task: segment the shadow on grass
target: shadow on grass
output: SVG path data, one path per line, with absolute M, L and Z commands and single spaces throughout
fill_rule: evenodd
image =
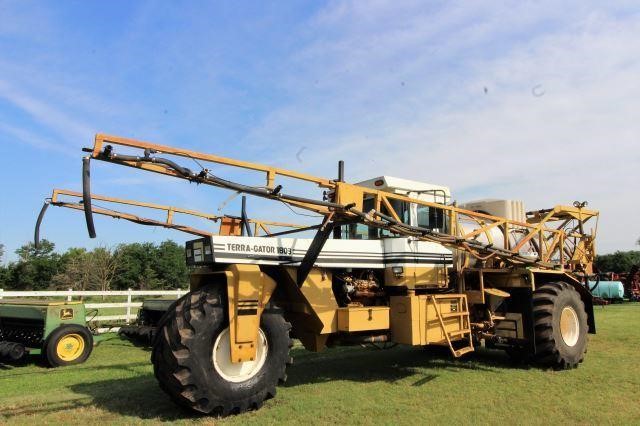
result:
M 459 371 L 464 370 L 495 371 L 499 368 L 524 368 L 515 364 L 501 351 L 480 350 L 461 359 L 453 359 L 448 348 L 440 347 L 419 348 L 399 346 L 392 349 L 382 350 L 367 348 L 335 348 L 319 353 L 312 353 L 296 348 L 292 352 L 294 364 L 287 369 L 288 379 L 284 386 L 291 387 L 311 383 L 320 383 L 335 380 L 347 380 L 361 382 L 382 381 L 392 383 L 411 376 L 419 377 L 413 386 L 422 386 L 434 379 L 443 371 Z
M 1 378 L 23 375 L 38 374 L 45 370 L 48 371 L 53 371 L 53 369 L 49 368 L 42 355 L 26 354 L 24 357 L 17 361 L 0 360 L 0 371 L 5 370 L 10 371 L 20 367 L 30 366 L 33 367 L 41 367 L 41 369 L 24 373 L 10 374 L 3 374 Z M 116 347 L 125 347 L 129 348 L 133 346 L 139 347 L 141 349 L 150 352 L 151 348 L 147 345 L 139 345 L 129 341 L 115 334 L 106 338 L 98 339 L 94 339 L 94 350 L 101 345 Z M 97 368 L 99 369 L 104 367 L 99 367 L 89 366 L 85 367 L 75 366 L 74 369 L 90 368 L 92 369 Z M 110 368 L 110 366 L 106 366 L 103 368 Z
M 294 364 L 287 369 L 288 377 L 285 387 L 294 387 L 311 383 L 321 383 L 336 380 L 347 380 L 364 383 L 378 381 L 393 383 L 406 378 L 415 377 L 416 381 L 410 386 L 426 386 L 444 371 L 461 371 L 466 370 L 495 371 L 500 368 L 510 368 L 514 367 L 507 357 L 493 351 L 480 351 L 462 360 L 451 359 L 451 355 L 446 350 L 399 347 L 387 350 L 351 347 L 330 349 L 320 353 L 310 353 L 301 348 L 293 348 Z M 197 417 L 194 413 L 175 405 L 159 387 L 153 374 L 143 374 L 129 379 L 116 379 L 71 385 L 70 389 L 75 393 L 88 395 L 90 404 L 119 415 L 152 420 L 167 421 Z M 120 366 L 109 366 L 114 369 Z
M 23 367 L 30 366 L 38 366 L 44 368 L 45 364 L 43 361 L 41 356 L 37 355 L 28 355 L 28 354 L 19 360 L 15 361 L 8 361 L 4 360 L 0 361 L 0 370 L 6 370 L 10 371 L 17 368 L 19 369 Z M 11 374 L 2 374 L 2 378 L 7 377 L 11 377 Z
M 139 368 L 148 366 L 150 362 L 142 362 L 102 365 L 96 365 L 84 364 L 67 367 L 52 368 L 48 367 L 41 361 L 36 360 L 33 360 L 22 363 L 24 364 L 12 364 L 1 369 L 16 372 L 7 374 L 3 373 L 0 379 L 21 376 L 33 376 L 45 374 L 55 374 L 64 375 L 72 369 L 75 372 L 89 371 L 93 372 L 97 371 L 110 370 L 139 372 Z M 20 367 L 31 366 L 40 367 L 38 370 L 24 371 Z
M 73 392 L 90 396 L 92 405 L 122 416 L 128 416 L 143 419 L 154 419 L 162 421 L 171 421 L 188 418 L 197 417 L 197 415 L 178 406 L 161 390 L 153 374 L 146 374 L 125 379 L 118 379 L 108 380 L 91 383 L 81 383 L 69 386 Z
M 120 337 L 112 341 L 108 341 L 109 346 L 132 347 L 138 348 L 147 352 L 151 352 L 151 343 L 149 342 L 132 339 L 124 337 Z M 96 345 L 97 346 L 100 344 Z
M 25 406 L 5 409 L 0 412 L 0 420 L 6 420 L 8 421 L 15 417 L 22 416 L 31 416 L 54 413 L 64 411 L 88 407 L 92 405 L 90 398 L 80 398 L 76 399 L 54 402 L 39 403 L 36 408 L 32 403 Z
M 4 420 L 10 423 L 13 418 L 21 416 L 48 415 L 66 411 L 94 407 L 102 409 L 121 416 L 128 416 L 140 419 L 153 419 L 161 421 L 172 421 L 194 417 L 193 414 L 175 405 L 164 392 L 160 389 L 154 376 L 150 374 L 143 374 L 139 376 L 123 379 L 114 379 L 92 382 L 74 384 L 67 387 L 75 393 L 87 396 L 78 398 L 34 404 L 30 402 L 25 405 L 3 409 L 0 413 L 0 425 Z

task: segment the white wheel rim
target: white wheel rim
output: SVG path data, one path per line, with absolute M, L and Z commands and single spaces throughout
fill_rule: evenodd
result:
M 268 351 L 268 345 L 266 337 L 262 329 L 259 329 L 259 333 L 257 341 L 256 356 L 254 360 L 245 362 L 235 363 L 231 363 L 229 329 L 228 327 L 220 333 L 216 339 L 213 347 L 212 362 L 217 373 L 226 380 L 230 382 L 243 382 L 255 376 L 261 369 L 265 363 Z
M 560 319 L 560 332 L 562 338 L 564 342 L 567 346 L 572 347 L 577 343 L 580 333 L 578 317 L 576 311 L 572 307 L 568 306 L 563 308 Z

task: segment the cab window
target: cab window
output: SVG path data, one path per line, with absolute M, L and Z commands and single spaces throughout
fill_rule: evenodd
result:
M 446 233 L 448 228 L 448 217 L 443 209 L 419 205 L 417 207 L 417 216 L 418 226 L 430 229 L 434 231 Z
M 334 238 L 339 239 L 366 239 L 371 240 L 394 236 L 394 234 L 387 230 L 369 226 L 360 223 L 356 224 L 343 225 L 334 231 Z M 403 223 L 410 224 L 410 208 L 408 203 L 391 199 L 389 201 L 394 211 Z M 367 212 L 371 210 L 375 207 L 373 198 L 363 199 L 363 211 Z M 380 211 L 387 216 L 392 216 L 390 212 L 383 206 Z

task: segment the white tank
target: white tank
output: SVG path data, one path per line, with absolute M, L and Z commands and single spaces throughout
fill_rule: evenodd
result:
M 480 200 L 472 201 L 459 205 L 460 208 L 477 212 L 481 212 L 515 221 L 526 222 L 526 216 L 523 201 L 518 200 L 482 199 L 484 200 Z
M 468 210 L 480 212 L 521 222 L 526 222 L 526 217 L 524 209 L 523 202 L 518 200 L 503 200 L 490 199 L 470 202 L 461 205 L 458 207 Z M 476 241 L 486 244 L 492 243 L 494 248 L 505 248 L 505 237 L 503 232 L 499 227 L 494 227 L 479 234 L 473 237 Z M 468 234 L 480 228 L 480 225 L 475 220 L 460 218 L 458 224 L 458 236 Z M 523 228 L 514 227 L 509 228 L 508 242 L 512 248 L 527 235 L 527 231 Z M 530 240 L 519 249 L 519 254 L 524 257 L 535 259 L 538 257 L 538 251 Z M 475 258 L 464 256 L 470 260 Z

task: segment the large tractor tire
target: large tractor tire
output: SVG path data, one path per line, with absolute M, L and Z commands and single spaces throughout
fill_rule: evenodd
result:
M 58 367 L 79 364 L 85 362 L 91 354 L 93 347 L 93 336 L 87 328 L 76 324 L 62 325 L 51 332 L 47 339 L 44 349 L 44 355 L 47 362 L 51 367 Z
M 541 286 L 535 290 L 533 297 L 533 311 L 535 326 L 535 335 L 536 349 L 535 360 L 538 365 L 545 367 L 550 367 L 557 370 L 576 368 L 583 360 L 587 346 L 588 321 L 584 305 L 578 292 L 569 284 L 562 282 L 552 282 Z
M 242 363 L 230 363 L 229 329 L 226 302 L 216 286 L 209 286 L 185 295 L 165 313 L 159 324 L 152 352 L 152 359 L 155 375 L 162 389 L 178 404 L 201 413 L 224 416 L 259 408 L 265 400 L 275 396 L 277 383 L 286 381 L 285 369 L 290 360 L 289 352 L 292 342 L 289 337 L 290 326 L 279 313 L 265 310 L 261 319 L 256 360 Z

